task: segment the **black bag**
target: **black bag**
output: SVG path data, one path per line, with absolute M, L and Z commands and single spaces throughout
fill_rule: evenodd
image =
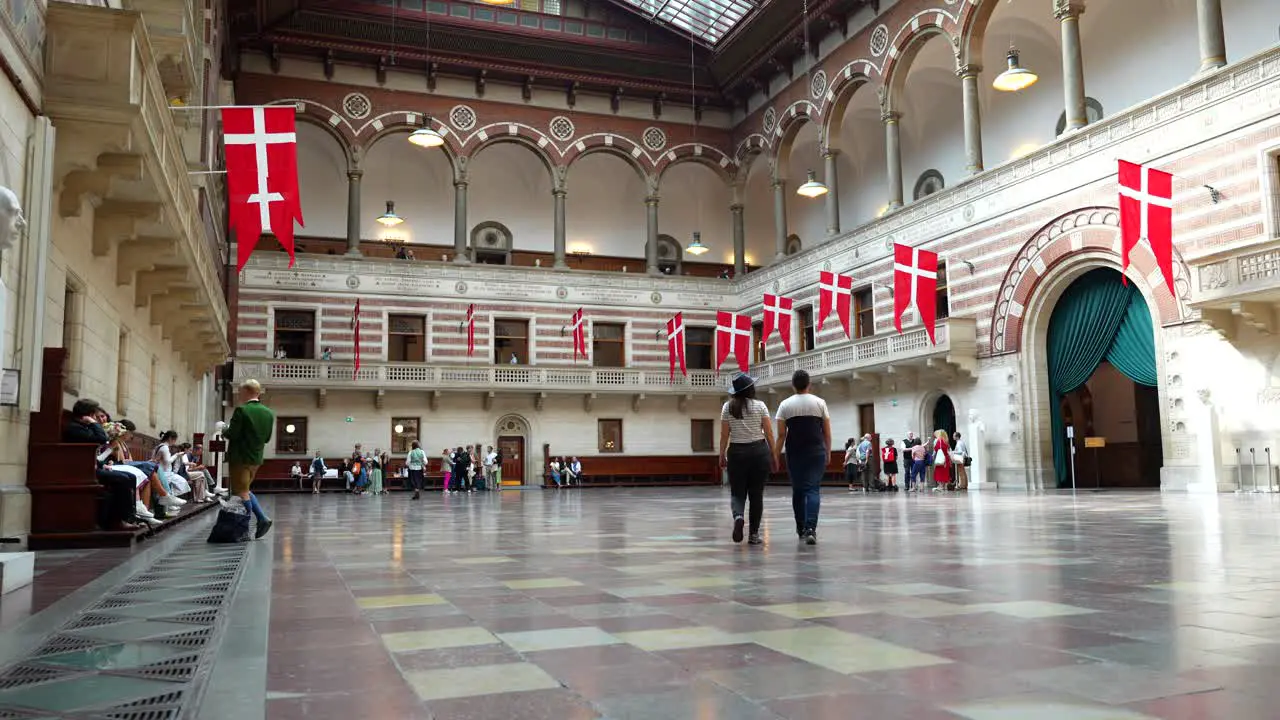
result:
M 970 467 L 972 463 L 972 457 L 966 454 L 963 458 L 963 467 Z
M 226 509 L 220 509 L 215 523 L 208 538 L 207 543 L 224 544 L 247 542 L 250 538 L 250 515 L 231 512 Z

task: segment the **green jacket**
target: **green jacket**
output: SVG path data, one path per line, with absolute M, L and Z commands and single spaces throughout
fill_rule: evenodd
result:
M 263 452 L 265 444 L 271 439 L 275 421 L 274 413 L 259 401 L 251 401 L 235 409 L 230 422 L 223 435 L 228 442 L 226 457 L 229 464 L 256 466 L 263 464 Z

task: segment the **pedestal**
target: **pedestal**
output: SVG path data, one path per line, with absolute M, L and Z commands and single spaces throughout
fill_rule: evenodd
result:
M 31 584 L 34 577 L 34 564 L 35 552 L 15 552 L 13 553 L 0 553 L 0 594 L 7 594 L 13 591 Z

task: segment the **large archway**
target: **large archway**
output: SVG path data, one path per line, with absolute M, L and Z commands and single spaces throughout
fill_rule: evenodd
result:
M 1154 326 L 1148 305 L 1134 283 L 1126 283 L 1120 271 L 1107 267 L 1094 267 L 1070 281 L 1052 308 L 1045 342 L 1054 479 L 1058 487 L 1071 487 L 1073 462 L 1077 486 L 1122 487 L 1159 487 L 1162 462 L 1160 407 Z

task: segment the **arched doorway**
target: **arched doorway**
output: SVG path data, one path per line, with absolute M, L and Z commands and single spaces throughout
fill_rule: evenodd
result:
M 497 446 L 502 456 L 502 486 L 517 486 L 524 485 L 533 472 L 530 465 L 531 459 L 527 452 L 530 442 L 529 424 L 521 415 L 509 414 L 499 419 L 495 426 L 494 435 L 497 439 Z
M 1075 442 L 1077 485 L 1084 487 L 1158 487 L 1163 460 L 1154 329 L 1147 303 L 1133 283 L 1124 283 L 1121 273 L 1111 268 L 1097 268 L 1080 275 L 1062 292 L 1049 319 L 1046 347 L 1054 471 L 1058 488 L 1071 486 L 1071 442 Z M 1104 446 L 1086 448 L 1085 437 L 1104 438 Z M 1068 440 L 1068 426 L 1075 440 Z
M 931 436 L 933 432 L 939 429 L 945 430 L 949 438 L 954 438 L 957 426 L 955 405 L 948 395 L 942 394 L 934 401 L 931 418 L 932 422 L 924 431 L 924 436 Z

